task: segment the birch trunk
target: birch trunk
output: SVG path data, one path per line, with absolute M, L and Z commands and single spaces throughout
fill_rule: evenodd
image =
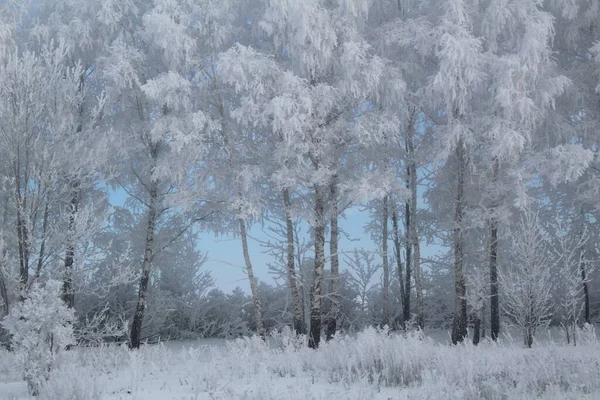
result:
M 153 255 L 153 247 L 156 223 L 158 202 L 158 182 L 152 181 L 150 189 L 150 197 L 148 207 L 148 219 L 147 224 L 145 249 L 143 261 L 142 274 L 139 287 L 137 304 L 131 329 L 129 347 L 132 349 L 138 349 L 140 345 L 142 325 L 146 303 L 147 293 L 149 282 L 150 273 Z
M 389 325 L 390 321 L 389 296 L 389 280 L 390 282 L 388 251 L 388 224 L 389 214 L 388 209 L 389 197 L 387 194 L 383 200 L 382 227 L 382 250 L 383 272 L 383 316 L 382 325 L 384 326 Z
M 456 150 L 457 172 L 457 188 L 455 200 L 454 237 L 454 255 L 455 259 L 454 263 L 455 281 L 455 304 L 454 317 L 452 331 L 452 343 L 456 344 L 463 341 L 467 336 L 467 317 L 466 286 L 463 265 L 463 217 L 464 185 L 465 159 L 463 143 L 462 139 L 458 142 Z
M 250 284 L 257 329 L 259 336 L 266 341 L 266 334 L 263 323 L 262 316 L 262 308 L 260 300 L 258 296 L 258 287 L 249 254 L 249 250 L 247 241 L 246 222 L 244 218 L 238 218 L 242 243 L 242 247 L 246 270 Z M 219 95 L 219 115 L 221 119 L 221 124 L 224 147 L 228 155 L 229 166 L 232 171 L 236 171 L 236 164 L 234 159 L 233 150 L 230 145 L 226 114 L 223 99 Z M 242 192 L 237 177 L 234 176 L 234 182 L 236 195 L 240 200 L 242 197 Z M 219 84 L 215 83 L 216 87 Z
M 331 265 L 330 288 L 330 296 L 331 306 L 329 312 L 326 336 L 326 341 L 329 341 L 335 335 L 337 328 L 337 321 L 339 310 L 339 264 L 338 245 L 339 239 L 338 216 L 339 212 L 338 207 L 338 198 L 337 177 L 334 176 L 330 187 L 331 201 L 331 212 L 330 253 Z
M 250 284 L 257 327 L 258 335 L 264 340 L 266 340 L 266 334 L 262 318 L 262 308 L 258 292 L 257 280 L 254 275 L 249 253 L 247 237 L 245 221 L 242 217 L 237 221 L 239 222 L 240 232 L 242 242 L 243 254 L 248 277 Z
M 411 214 L 409 223 L 410 241 L 413 249 L 412 268 L 414 272 L 417 307 L 417 324 L 420 329 L 424 329 L 424 311 L 423 290 L 421 274 L 420 259 L 420 245 L 417 224 L 417 203 L 418 199 L 417 190 L 417 173 L 415 149 L 413 137 L 414 135 L 414 110 L 410 120 L 407 138 L 407 142 L 409 162 L 409 176 L 411 197 L 410 200 L 410 210 Z
M 404 327 L 404 316 L 405 298 L 404 275 L 402 262 L 401 255 L 401 247 L 399 229 L 399 224 L 397 208 L 395 203 L 394 203 L 392 211 L 393 235 L 394 249 L 397 266 L 398 279 L 400 290 L 400 296 L 402 304 L 402 313 L 397 322 L 398 327 Z
M 78 188 L 78 183 L 73 183 L 71 190 L 71 197 L 69 215 L 68 238 L 67 247 L 64 265 L 64 276 L 62 298 L 68 308 L 72 308 L 74 305 L 73 273 L 73 271 L 75 248 L 75 229 L 76 217 L 78 210 L 79 201 Z
M 497 206 L 495 198 L 492 204 L 492 217 L 490 221 L 489 228 L 490 251 L 489 255 L 490 275 L 490 333 L 492 340 L 496 341 L 499 335 L 500 330 L 499 307 L 498 280 L 497 262 L 498 242 L 498 221 L 495 215 L 495 210 Z M 493 184 L 496 186 L 499 168 L 499 163 L 497 159 L 495 159 L 493 169 Z
M 288 283 L 292 296 L 294 307 L 293 327 L 297 335 L 306 334 L 306 328 L 303 315 L 302 304 L 297 285 L 297 278 L 295 268 L 294 230 L 294 226 L 291 213 L 291 199 L 289 189 L 284 189 L 283 194 L 287 239 L 287 269 Z
M 315 185 L 315 215 L 314 238 L 315 260 L 313 282 L 311 293 L 310 332 L 308 346 L 314 349 L 318 348 L 320 340 L 321 330 L 321 306 L 324 275 L 324 249 L 325 245 L 324 224 L 324 195 L 322 186 Z

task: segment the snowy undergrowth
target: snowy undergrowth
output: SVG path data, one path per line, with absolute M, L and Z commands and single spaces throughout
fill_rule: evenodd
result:
M 171 350 L 168 345 L 145 346 L 140 351 L 132 352 L 123 347 L 112 346 L 74 350 L 69 353 L 55 369 L 40 395 L 41 400 L 186 399 L 322 399 L 341 398 L 356 399 L 530 399 L 534 398 L 559 399 L 597 398 L 600 393 L 600 350 L 594 341 L 574 347 L 547 343 L 527 350 L 521 346 L 484 342 L 476 347 L 472 345 L 450 346 L 437 344 L 417 333 L 402 335 L 369 329 L 355 336 L 340 336 L 315 351 L 306 348 L 304 340 L 289 334 L 271 336 L 268 346 L 256 337 L 229 342 L 223 347 L 212 346 Z M 9 382 L 18 380 L 10 366 L 10 354 L 1 354 L 1 362 L 0 397 L 10 399 L 28 399 L 24 385 Z

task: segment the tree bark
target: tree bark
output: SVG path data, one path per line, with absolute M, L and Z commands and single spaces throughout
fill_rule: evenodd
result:
M 409 162 L 409 176 L 411 197 L 410 200 L 410 211 L 412 214 L 409 221 L 410 241 L 413 249 L 412 268 L 414 272 L 417 307 L 417 325 L 420 329 L 424 329 L 424 309 L 423 290 L 420 263 L 420 245 L 417 224 L 417 205 L 418 201 L 417 186 L 417 172 L 416 159 L 413 136 L 414 134 L 414 110 L 409 122 L 409 126 L 407 138 L 407 143 Z
M 334 176 L 330 185 L 331 205 L 331 215 L 330 222 L 331 226 L 330 239 L 330 259 L 331 265 L 330 288 L 330 307 L 326 332 L 326 341 L 328 341 L 335 335 L 337 328 L 337 322 L 339 311 L 339 264 L 338 245 L 339 239 L 338 216 L 339 212 L 338 207 L 338 196 L 337 177 Z
M 246 229 L 245 220 L 242 218 L 238 219 L 239 225 L 244 259 L 250 285 L 258 333 L 263 340 L 266 340 L 266 334 L 262 318 L 262 308 L 258 292 L 257 281 L 253 272 L 253 267 L 250 259 L 249 252 Z
M 395 202 L 392 209 L 393 238 L 395 256 L 396 260 L 398 279 L 400 290 L 400 297 L 402 305 L 402 313 L 397 322 L 397 328 L 404 327 L 404 318 L 405 296 L 404 275 L 402 262 L 401 255 L 401 247 L 399 229 L 399 224 L 397 208 Z
M 47 232 L 47 228 L 49 216 L 49 207 L 47 199 L 44 208 L 43 222 L 42 227 L 42 240 L 39 253 L 38 262 L 35 274 L 35 281 L 40 277 L 42 268 L 43 268 L 43 264 L 45 253 L 45 248 Z
M 388 251 L 388 225 L 389 213 L 388 209 L 389 197 L 387 194 L 383 199 L 382 226 L 382 250 L 383 272 L 383 316 L 382 325 L 384 326 L 389 325 L 390 321 L 389 292 L 389 280 L 390 282 Z
M 315 185 L 315 208 L 314 243 L 315 252 L 313 284 L 311 294 L 311 299 L 310 332 L 308 346 L 314 349 L 318 348 L 320 342 L 321 328 L 321 304 L 323 287 L 324 273 L 324 249 L 325 245 L 324 224 L 324 195 L 322 186 Z
M 20 288 L 21 292 L 20 297 L 21 302 L 25 299 L 24 294 L 27 290 L 28 286 L 29 266 L 29 233 L 26 220 L 24 213 L 25 204 L 21 197 L 20 190 L 17 188 L 17 208 L 18 206 L 16 224 L 18 240 L 19 260 L 19 268 Z
M 494 211 L 497 207 L 497 201 L 495 198 L 492 205 L 492 215 L 489 227 L 490 231 L 489 235 L 490 245 L 489 259 L 490 271 L 490 332 L 492 340 L 496 341 L 499 335 L 500 328 L 498 282 L 497 260 L 498 244 L 498 221 Z M 496 186 L 499 168 L 499 163 L 497 159 L 495 159 L 493 169 L 493 184 Z
M 481 334 L 482 320 L 480 310 L 477 310 L 474 314 L 474 328 L 473 339 L 472 343 L 475 345 L 478 345 L 480 341 Z
M 4 247 L 0 250 L 2 253 L 0 263 L 0 296 L 3 302 L 2 309 L 3 312 L 2 317 L 8 315 L 10 310 L 9 309 L 10 306 L 6 284 L 5 271 L 5 259 L 6 251 Z M 1 321 L 1 316 L 0 319 Z
M 466 287 L 463 266 L 463 218 L 464 184 L 465 162 L 464 145 L 462 139 L 458 143 L 456 149 L 457 171 L 457 188 L 455 201 L 454 236 L 454 250 L 455 294 L 455 305 L 452 335 L 452 343 L 456 344 L 463 341 L 467 336 L 467 314 Z
M 147 224 L 145 249 L 143 261 L 142 274 L 140 281 L 138 293 L 138 299 L 131 329 L 129 347 L 132 349 L 138 349 L 140 345 L 142 325 L 146 304 L 146 300 L 153 254 L 153 247 L 156 223 L 158 202 L 158 182 L 152 181 L 150 189 L 150 197 L 148 207 L 148 219 Z
M 2 246 L 0 249 L 0 296 L 2 297 L 3 305 L 3 316 L 8 315 L 10 310 L 10 306 L 7 288 L 6 283 L 6 277 L 5 272 L 7 271 L 6 266 L 6 260 L 7 250 L 5 246 L 4 237 L 0 237 L 0 243 Z M 9 200 L 7 196 L 5 204 L 2 224 L 2 228 L 6 227 L 6 223 L 8 216 L 8 208 Z M 0 337 L 1 335 L 2 329 L 0 329 Z
M 405 296 L 403 303 L 403 319 L 405 323 L 410 320 L 411 286 L 411 261 L 412 253 L 410 233 L 410 224 L 411 216 L 410 203 L 408 200 L 405 204 L 405 264 L 406 268 L 405 279 L 405 283 L 404 281 L 405 288 L 404 292 Z
M 303 315 L 302 304 L 297 285 L 297 280 L 295 268 L 294 231 L 294 225 L 292 219 L 291 210 L 292 204 L 289 189 L 284 189 L 283 194 L 287 239 L 287 269 L 288 283 L 292 296 L 294 307 L 293 327 L 297 335 L 306 334 L 306 328 Z
M 71 186 L 71 197 L 69 215 L 68 238 L 65 260 L 64 267 L 64 277 L 62 294 L 62 298 L 68 308 L 74 307 L 73 271 L 75 248 L 75 232 L 76 216 L 78 211 L 79 201 L 79 186 L 75 181 Z
M 580 273 L 582 281 L 584 298 L 584 322 L 590 324 L 590 301 L 589 290 L 585 265 L 584 248 L 583 249 L 584 243 L 583 244 L 584 236 L 584 229 L 582 226 L 581 237 L 581 242 L 579 250 L 579 265 Z M 582 211 L 582 218 L 583 216 L 583 209 Z

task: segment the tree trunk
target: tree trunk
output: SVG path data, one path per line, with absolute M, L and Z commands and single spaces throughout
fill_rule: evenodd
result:
M 411 285 L 411 260 L 412 252 L 410 234 L 410 222 L 411 216 L 410 203 L 408 200 L 405 204 L 405 263 L 406 267 L 405 282 L 404 281 L 405 288 L 404 292 L 405 296 L 403 303 L 403 319 L 406 324 L 410 319 Z
M 71 189 L 71 195 L 68 233 L 68 239 L 64 267 L 64 277 L 62 294 L 62 298 L 68 308 L 72 308 L 74 304 L 73 275 L 73 271 L 75 247 L 75 229 L 76 217 L 78 210 L 79 196 L 77 183 L 73 183 Z
M 289 189 L 284 189 L 283 192 L 284 207 L 287 233 L 287 269 L 288 283 L 292 296 L 294 306 L 293 327 L 297 335 L 306 334 L 306 328 L 303 315 L 302 304 L 297 285 L 297 280 L 295 268 L 294 239 L 294 227 L 291 212 L 291 199 Z
M 382 227 L 382 250 L 383 272 L 383 316 L 382 325 L 384 326 L 389 325 L 390 321 L 389 296 L 389 280 L 390 282 L 388 251 L 388 222 L 389 216 L 388 207 L 389 197 L 387 194 L 383 200 Z
M 413 249 L 412 268 L 414 272 L 417 307 L 417 325 L 420 329 L 424 329 L 424 307 L 423 292 L 420 263 L 420 245 L 417 226 L 417 203 L 418 199 L 417 190 L 417 172 L 414 143 L 413 139 L 414 131 L 414 111 L 410 119 L 407 140 L 408 155 L 410 159 L 409 166 L 409 176 L 411 197 L 410 200 L 410 211 L 412 214 L 409 221 L 410 241 Z
M 498 282 L 497 260 L 498 244 L 498 221 L 495 214 L 496 204 L 495 198 L 492 207 L 492 217 L 490 221 L 490 235 L 490 251 L 489 255 L 490 271 L 490 328 L 492 340 L 496 341 L 499 335 L 500 328 Z M 497 158 L 494 162 L 493 173 L 493 179 L 494 187 L 497 182 L 499 166 Z
M 43 264 L 45 253 L 45 246 L 46 242 L 47 230 L 49 215 L 49 207 L 47 199 L 44 208 L 44 212 L 42 228 L 42 240 L 39 253 L 38 262 L 35 274 L 35 281 L 40 277 L 43 266 Z
M 62 294 L 62 298 L 68 308 L 74 308 L 73 270 L 75 250 L 75 230 L 76 218 L 79 206 L 79 182 L 71 177 L 70 181 L 71 197 L 69 215 L 69 220 L 67 246 L 64 267 L 64 277 Z M 76 130 L 76 134 L 81 134 L 83 129 L 84 107 L 84 103 L 81 102 L 78 109 L 79 121 Z M 78 93 L 83 93 L 85 86 L 85 80 L 86 74 L 82 72 L 79 77 Z
M 3 304 L 2 307 L 2 316 L 0 316 L 0 321 L 4 315 L 5 316 L 9 314 L 9 302 L 8 293 L 6 285 L 5 270 L 5 260 L 6 250 L 4 248 L 0 249 L 2 253 L 0 261 L 0 296 L 2 299 Z
M 0 237 L 0 245 L 2 246 L 0 249 L 0 296 L 2 297 L 3 305 L 3 316 L 8 315 L 10 308 L 8 293 L 6 283 L 6 260 L 7 250 L 5 246 L 4 237 Z M 2 228 L 6 227 L 6 223 L 8 216 L 8 208 L 9 200 L 7 196 L 5 204 L 2 224 Z M 4 335 L 1 334 L 3 329 L 0 327 L 0 337 Z
M 463 341 L 467 336 L 467 314 L 466 287 L 463 266 L 463 208 L 465 161 L 463 142 L 461 138 L 458 143 L 456 148 L 457 170 L 457 188 L 455 201 L 454 238 L 454 255 L 455 259 L 454 263 L 455 281 L 455 305 L 452 335 L 452 343 L 456 344 Z
M 479 310 L 474 313 L 474 326 L 473 339 L 472 343 L 475 345 L 478 345 L 480 341 L 481 333 L 482 320 L 481 315 Z
M 404 275 L 402 262 L 401 255 L 401 247 L 399 231 L 399 224 L 397 208 L 394 202 L 392 212 L 393 234 L 394 249 L 397 266 L 398 279 L 400 290 L 400 296 L 402 304 L 402 313 L 397 322 L 397 328 L 404 327 L 404 316 L 405 298 Z
M 152 181 L 150 191 L 150 198 L 148 208 L 148 216 L 145 249 L 143 261 L 142 275 L 140 281 L 137 304 L 131 329 L 129 347 L 132 349 L 138 349 L 140 345 L 141 332 L 144 313 L 146 306 L 146 300 L 153 254 L 153 247 L 157 214 L 158 186 L 158 182 Z
M 16 220 L 17 228 L 18 243 L 19 257 L 19 266 L 20 288 L 21 292 L 20 297 L 20 301 L 25 299 L 24 295 L 28 287 L 29 265 L 29 234 L 26 220 L 24 216 L 24 206 L 20 199 L 20 195 L 17 204 L 18 209 L 17 212 L 17 222 Z
M 262 318 L 262 308 L 258 292 L 257 280 L 254 275 L 249 253 L 245 221 L 242 217 L 237 221 L 239 222 L 240 232 L 242 242 L 243 254 L 247 273 L 250 284 L 257 327 L 258 335 L 264 340 L 266 340 L 266 334 Z
M 337 321 L 339 310 L 339 266 L 338 245 L 339 239 L 338 216 L 338 199 L 337 178 L 335 175 L 332 180 L 330 188 L 331 200 L 331 212 L 330 253 L 331 266 L 330 287 L 330 307 L 326 332 L 326 341 L 329 341 L 335 335 L 337 328 Z
M 324 197 L 323 188 L 318 185 L 315 188 L 315 207 L 314 246 L 315 252 L 313 284 L 311 294 L 311 299 L 310 332 L 308 346 L 314 349 L 318 348 L 320 340 L 321 328 L 321 304 L 323 287 L 324 273 L 324 248 L 325 244 L 324 225 Z
M 486 310 L 487 304 L 484 300 L 481 312 L 481 338 L 485 338 L 486 334 Z
M 583 209 L 581 209 L 582 224 L 582 228 L 580 237 L 579 258 L 579 265 L 580 273 L 582 281 L 584 298 L 584 322 L 590 324 L 590 300 L 588 283 L 586 270 L 585 266 L 584 243 L 585 228 L 583 224 L 583 217 L 584 219 Z

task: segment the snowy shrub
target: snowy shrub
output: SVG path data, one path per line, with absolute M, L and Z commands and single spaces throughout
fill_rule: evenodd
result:
M 41 387 L 48 379 L 58 354 L 66 347 L 75 343 L 72 324 L 74 320 L 74 311 L 66 307 L 60 297 L 61 282 L 50 279 L 45 285 L 35 283 L 23 301 L 15 304 L 10 313 L 2 322 L 3 326 L 10 333 L 12 346 L 16 357 L 16 363 L 21 370 L 30 391 L 33 395 L 38 394 Z

